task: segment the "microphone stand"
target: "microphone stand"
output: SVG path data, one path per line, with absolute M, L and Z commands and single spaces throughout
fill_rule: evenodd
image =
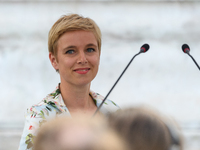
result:
M 200 71 L 200 68 L 196 61 L 195 60 L 190 54 L 189 51 L 187 54 L 190 56 Z
M 110 90 L 106 96 L 103 100 L 102 102 L 93 115 L 93 117 L 94 117 L 101 107 L 109 95 L 116 85 L 121 78 L 122 76 L 125 72 L 135 57 L 141 53 L 143 52 L 141 50 L 139 53 L 135 54 L 128 64 L 123 71 L 115 83 Z

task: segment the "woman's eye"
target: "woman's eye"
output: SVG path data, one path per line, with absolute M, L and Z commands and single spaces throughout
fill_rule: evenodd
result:
M 66 54 L 73 54 L 74 52 L 74 50 L 70 50 L 66 51 Z
M 88 52 L 94 52 L 96 50 L 92 48 L 88 48 L 87 51 Z

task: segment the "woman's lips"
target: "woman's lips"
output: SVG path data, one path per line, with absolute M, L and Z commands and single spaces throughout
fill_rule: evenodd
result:
M 75 69 L 74 71 L 79 74 L 85 74 L 91 69 L 89 68 L 77 68 L 79 69 Z

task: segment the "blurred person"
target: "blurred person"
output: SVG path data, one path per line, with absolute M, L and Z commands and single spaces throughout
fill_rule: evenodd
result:
M 117 131 L 120 136 L 123 137 L 129 147 L 130 150 L 183 150 L 182 136 L 178 127 L 177 124 L 171 122 L 170 119 L 152 109 L 145 107 L 139 106 L 141 107 L 131 107 L 124 109 L 122 109 L 108 115 L 108 120 L 111 127 L 112 128 Z
M 101 32 L 98 26 L 92 19 L 83 17 L 77 14 L 71 14 L 69 15 L 65 15 L 58 19 L 49 31 L 48 42 L 49 58 L 52 65 L 55 70 L 59 73 L 60 77 L 60 82 L 54 91 L 46 96 L 41 102 L 28 108 L 25 116 L 26 118 L 24 129 L 22 135 L 20 142 L 19 149 L 20 150 L 32 149 L 34 138 L 37 133 L 38 128 L 40 127 L 42 123 L 50 119 L 62 115 L 72 116 L 77 113 L 81 113 L 89 116 L 89 117 L 93 115 L 97 108 L 101 103 L 104 97 L 90 89 L 91 82 L 95 77 L 98 71 L 100 59 L 101 47 Z M 115 111 L 120 108 L 111 100 L 107 100 L 101 108 L 97 115 L 100 114 L 106 114 L 110 112 Z
M 81 117 L 76 117 L 70 118 L 63 117 L 65 118 L 60 118 L 54 119 L 45 124 L 40 128 L 35 140 L 33 147 L 33 150 L 127 150 L 125 144 L 121 138 L 114 131 L 109 129 L 107 124 L 103 118 L 96 117 L 92 119 L 85 118 Z

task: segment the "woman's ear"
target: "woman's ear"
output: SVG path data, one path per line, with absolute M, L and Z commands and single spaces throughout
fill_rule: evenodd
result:
M 50 51 L 49 56 L 49 58 L 51 62 L 51 63 L 55 70 L 59 70 L 58 63 L 55 55 L 53 55 Z

